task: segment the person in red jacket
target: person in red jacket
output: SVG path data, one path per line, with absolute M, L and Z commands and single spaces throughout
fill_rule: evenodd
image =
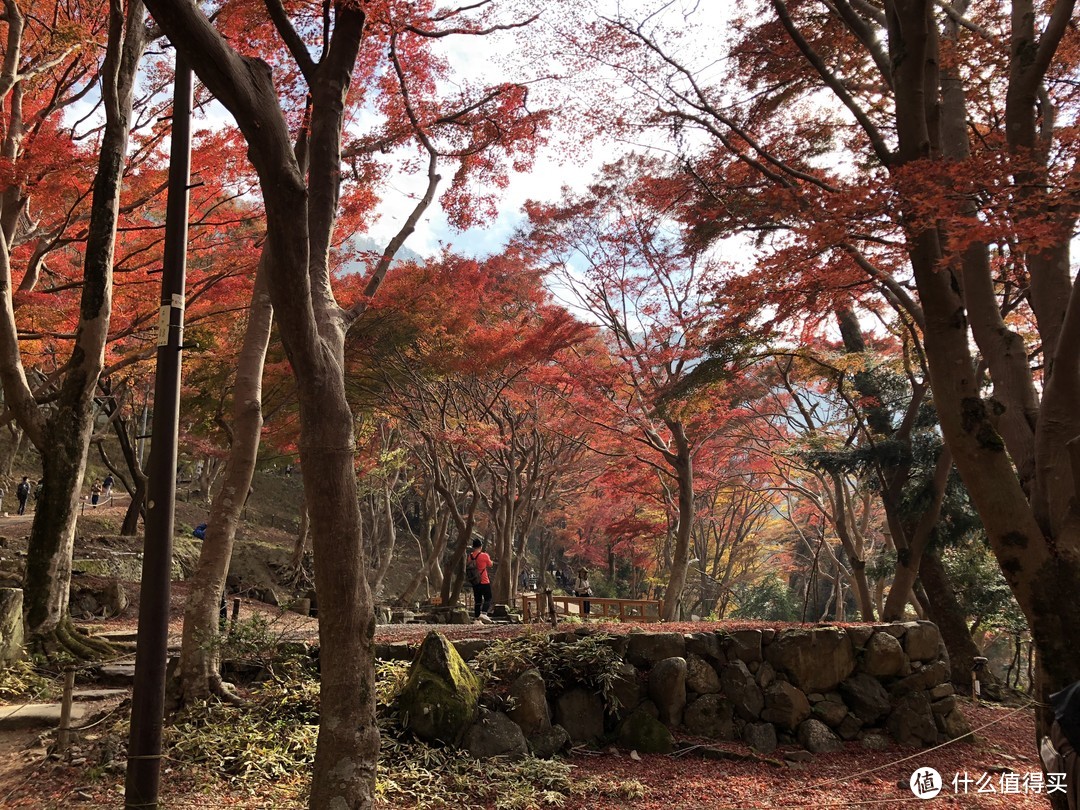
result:
M 479 619 L 482 615 L 486 617 L 492 603 L 492 591 L 490 578 L 491 558 L 483 549 L 483 541 L 475 538 L 466 563 L 467 580 L 472 584 L 475 602 L 474 613 L 474 618 Z

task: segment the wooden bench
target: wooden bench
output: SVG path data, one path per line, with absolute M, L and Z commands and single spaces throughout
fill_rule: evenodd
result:
M 590 602 L 590 611 L 589 618 L 606 619 L 614 619 L 631 622 L 660 622 L 663 604 L 661 600 L 644 600 L 565 596 L 552 594 L 550 597 L 555 606 L 556 612 L 565 615 L 575 615 L 584 618 L 583 603 Z M 524 623 L 547 620 L 549 609 L 546 602 L 548 595 L 544 593 L 520 595 Z

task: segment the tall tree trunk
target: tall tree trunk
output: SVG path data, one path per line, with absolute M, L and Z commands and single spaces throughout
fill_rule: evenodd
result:
M 121 536 L 134 536 L 138 535 L 139 521 L 143 515 L 147 490 L 148 480 L 145 475 L 141 474 L 135 480 L 134 489 L 130 496 L 130 501 L 125 512 L 120 531 Z
M 129 3 L 126 16 L 117 0 L 111 4 L 109 44 L 103 69 L 103 94 L 106 122 L 100 146 L 84 260 L 83 285 L 75 344 L 54 408 L 44 425 L 39 446 L 43 456 L 43 489 L 29 539 L 25 587 L 26 627 L 29 637 L 41 639 L 54 633 L 66 622 L 78 502 L 92 433 L 94 396 L 103 365 L 112 305 L 113 253 L 137 71 L 146 43 L 145 12 L 139 0 Z
M 851 562 L 852 578 L 856 587 L 856 597 L 859 604 L 860 618 L 864 621 L 871 622 L 875 621 L 874 601 L 866 574 L 866 564 L 864 560 L 853 560 Z
M 687 577 L 694 516 L 694 498 L 693 463 L 689 444 L 682 422 L 670 422 L 668 426 L 673 436 L 677 451 L 669 461 L 675 469 L 678 485 L 678 524 L 675 536 L 675 546 L 672 558 L 670 574 L 664 597 L 662 619 L 666 621 L 675 621 L 679 613 L 679 606 Z
M 471 481 L 471 495 L 466 514 L 462 515 L 454 499 L 455 495 L 441 476 L 436 459 L 432 468 L 435 472 L 435 485 L 444 502 L 444 506 L 458 531 L 446 572 L 444 576 L 440 595 L 443 605 L 457 605 L 464 578 L 464 561 L 472 536 L 476 513 L 480 500 L 479 490 L 475 481 Z M 431 457 L 436 458 L 433 452 Z
M 248 314 L 248 320 L 238 361 L 232 408 L 231 441 L 223 485 L 213 500 L 197 566 L 190 581 L 192 586 L 185 608 L 181 653 L 178 671 L 180 699 L 185 705 L 214 694 L 223 694 L 218 666 L 218 646 L 214 642 L 219 632 L 219 610 L 241 514 L 254 472 L 262 429 L 261 390 L 263 369 L 273 321 L 273 310 L 266 287 L 265 272 L 260 261 Z
M 491 477 L 492 499 L 492 546 L 490 550 L 494 568 L 491 579 L 493 603 L 506 603 L 512 599 L 514 583 L 513 578 L 513 546 L 512 539 L 516 517 L 515 502 L 518 494 L 515 464 L 515 456 L 511 452 L 511 460 L 506 466 L 507 478 L 504 491 L 499 492 L 500 482 L 493 470 Z
M 22 446 L 25 433 L 14 423 L 9 423 L 5 432 L 5 437 L 3 441 L 3 449 L 0 453 L 0 473 L 5 477 L 12 477 L 14 464 Z
M 449 516 L 444 512 L 437 523 L 429 517 L 426 523 L 426 531 L 431 537 L 426 550 L 427 557 L 421 567 L 411 579 L 396 601 L 400 604 L 408 603 L 426 578 L 431 583 L 432 587 L 441 588 L 443 580 L 439 562 L 447 543 Z M 438 577 L 438 585 L 432 580 Z
M 131 482 L 107 460 L 103 445 L 99 444 L 99 452 L 106 465 L 128 492 L 130 499 L 120 530 L 121 536 L 135 536 L 138 532 L 138 522 L 143 510 L 148 481 L 128 431 L 127 420 L 113 413 L 118 407 L 112 397 L 103 397 L 105 411 L 110 414 L 115 436 L 121 449 Z
M 833 580 L 834 596 L 834 617 L 835 621 L 840 622 L 846 621 L 846 603 L 843 573 L 841 566 L 838 566 Z
M 309 513 L 306 503 L 302 503 L 299 524 L 289 564 L 289 570 L 295 579 L 299 579 L 302 573 L 305 556 L 310 545 L 310 528 Z
M 865 571 L 866 564 L 860 552 L 861 543 L 857 543 L 853 535 L 854 528 L 849 499 L 840 473 L 832 472 L 830 476 L 834 490 L 834 520 L 837 534 L 851 565 L 851 577 L 856 586 L 856 594 L 862 619 L 865 623 L 875 621 L 874 607 Z M 837 565 L 837 594 L 844 593 L 841 586 L 842 567 Z M 837 596 L 837 621 L 842 621 L 843 609 L 842 598 Z
M 949 655 L 952 683 L 965 690 L 969 690 L 974 658 L 982 655 L 969 632 L 966 615 L 955 595 L 955 590 L 945 570 L 938 550 L 932 547 L 923 552 L 920 568 L 920 577 L 926 598 L 924 603 L 929 617 L 938 627 Z M 987 681 L 997 680 L 987 671 Z
M 374 805 L 379 735 L 375 717 L 373 607 L 366 577 L 356 476 L 354 421 L 345 392 L 345 333 L 357 314 L 340 309 L 332 294 L 328 264 L 339 205 L 345 103 L 367 21 L 364 4 L 334 2 L 328 42 L 316 63 L 287 23 L 279 21 L 310 90 L 309 165 L 304 172 L 296 159 L 268 64 L 236 53 L 194 3 L 147 0 L 156 21 L 213 94 L 231 111 L 247 142 L 249 157 L 259 176 L 267 218 L 268 286 L 286 354 L 296 377 L 300 415 L 300 457 L 314 553 L 314 571 L 319 610 L 321 688 L 319 730 L 309 804 L 312 810 L 366 810 Z M 372 275 L 365 293 L 373 296 L 388 267 L 392 252 Z M 428 202 L 437 181 L 435 149 L 422 137 L 430 153 Z
M 909 531 L 906 522 L 897 518 L 895 523 L 901 526 L 908 536 L 905 547 L 897 550 L 897 563 L 891 588 L 883 609 L 882 618 L 886 621 L 898 621 L 902 618 L 909 594 L 916 581 L 916 574 L 921 572 L 921 560 L 940 517 L 949 475 L 952 468 L 952 456 L 947 447 L 943 447 L 937 461 L 931 485 L 932 489 L 931 501 Z
M 444 605 L 455 605 L 459 603 L 464 582 L 464 568 L 465 556 L 468 551 L 470 534 L 459 533 L 459 537 L 452 551 L 449 566 L 443 581 L 441 596 Z
M 381 521 L 384 527 L 382 534 L 378 539 L 377 569 L 375 570 L 371 584 L 372 593 L 376 595 L 381 593 L 383 582 L 393 560 L 397 537 L 396 525 L 394 521 L 393 504 L 389 484 L 383 486 L 379 500 L 381 508 Z
M 320 725 L 311 800 L 311 808 L 368 807 L 373 803 L 375 764 L 379 743 L 374 701 L 374 626 L 372 600 L 365 575 L 360 533 L 361 522 L 353 461 L 354 446 L 353 420 L 340 375 L 333 377 L 343 365 L 344 332 L 333 361 L 326 363 L 320 373 L 298 375 L 302 424 L 300 453 L 313 542 L 315 586 L 319 599 L 320 671 Z
M 934 396 L 944 436 L 1006 578 L 1028 622 L 1043 671 L 1039 733 L 1046 733 L 1052 718 L 1045 695 L 1074 682 L 1080 669 L 1080 601 L 1058 595 L 1080 592 L 1080 498 L 1080 458 L 1069 458 L 1066 450 L 1080 432 L 1075 404 L 1080 395 L 1080 291 L 1073 284 L 1061 332 L 1053 331 L 1057 343 L 1053 373 L 1044 389 L 1034 443 L 1036 480 L 1030 504 L 1023 474 L 1031 445 L 1031 420 L 1019 426 L 1002 420 L 999 431 L 994 405 L 984 401 L 971 355 L 967 311 L 977 341 L 985 334 L 977 314 L 990 308 L 972 297 L 979 289 L 992 289 L 992 279 L 973 271 L 958 289 L 950 273 L 942 271 L 941 235 L 933 225 L 906 211 L 910 259 L 925 314 L 925 346 Z M 929 158 L 936 143 L 938 56 L 931 0 L 892 3 L 888 36 L 894 65 L 898 151 L 897 166 Z M 1044 75 L 1072 18 L 1074 0 L 1056 1 L 1041 38 L 1035 37 L 1032 3 L 1013 2 L 1010 78 L 1005 122 L 1011 141 L 1026 159 L 1032 154 L 1013 138 L 1014 132 L 1034 135 L 1035 101 Z M 1012 391 L 1007 366 L 1017 355 L 997 346 L 986 355 L 997 393 L 999 383 L 1007 414 L 1023 414 L 1030 374 Z M 1000 376 L 994 369 L 999 363 L 1007 368 Z
M 37 636 L 43 636 L 52 632 L 67 616 L 76 523 L 79 515 L 80 493 L 87 458 L 92 421 L 79 414 L 80 408 L 90 408 L 88 401 L 75 398 L 65 403 L 48 422 L 46 434 L 50 452 L 42 454 L 43 485 L 36 509 L 28 548 L 24 612 L 27 629 Z
M 200 461 L 199 471 L 195 480 L 196 492 L 207 502 L 211 502 L 211 492 L 221 470 L 222 464 L 220 460 L 211 456 L 207 456 Z

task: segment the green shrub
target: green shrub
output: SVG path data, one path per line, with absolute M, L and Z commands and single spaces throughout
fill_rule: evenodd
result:
M 459 750 L 418 743 L 398 725 L 394 705 L 408 674 L 409 664 L 402 662 L 379 662 L 376 667 L 376 700 L 381 741 L 375 791 L 380 806 L 436 810 L 491 804 L 498 810 L 537 810 L 562 807 L 571 796 L 600 796 L 614 798 L 640 798 L 645 792 L 639 782 L 604 779 L 572 780 L 572 766 L 560 760 L 544 760 L 528 757 L 514 762 L 501 758 L 480 761 Z M 309 772 L 314 758 L 318 718 L 318 682 L 311 675 L 263 683 L 253 690 L 249 703 L 237 706 L 210 701 L 187 711 L 181 721 L 166 729 L 166 743 L 170 760 L 199 764 L 221 775 L 233 785 L 253 787 L 255 783 L 284 781 Z M 569 644 L 559 657 L 565 672 L 579 673 L 586 659 L 608 661 L 599 643 Z M 529 649 L 514 649 L 510 654 L 490 657 L 491 666 L 498 662 L 526 667 Z M 555 661 L 549 650 L 539 657 Z M 498 672 L 507 674 L 511 670 L 498 666 Z
M 24 699 L 38 700 L 56 698 L 61 692 L 60 681 L 47 677 L 29 661 L 17 661 L 0 667 L 0 701 L 16 701 Z
M 800 607 L 797 597 L 786 584 L 775 579 L 766 579 L 757 584 L 742 586 L 735 589 L 734 597 L 737 604 L 730 614 L 732 619 L 753 619 L 765 621 L 798 621 L 800 617 Z
M 255 688 L 248 703 L 238 706 L 211 701 L 188 709 L 181 721 L 168 728 L 166 738 L 173 757 L 206 764 L 232 781 L 259 778 L 273 781 L 289 776 L 313 762 L 318 719 L 318 682 L 309 677 L 283 682 L 269 681 Z
M 560 690 L 571 684 L 580 684 L 600 691 L 610 711 L 619 708 L 614 692 L 614 686 L 619 677 L 620 659 L 606 642 L 611 637 L 603 635 L 588 635 L 570 643 L 556 641 L 549 633 L 533 632 L 515 638 L 498 640 L 477 655 L 473 665 L 488 682 L 497 687 L 506 687 L 524 671 L 534 667 L 542 673 L 549 687 Z

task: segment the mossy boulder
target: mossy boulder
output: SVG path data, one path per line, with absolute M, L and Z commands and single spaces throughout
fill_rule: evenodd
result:
M 672 734 L 660 721 L 644 710 L 639 709 L 632 712 L 619 726 L 617 736 L 619 745 L 644 753 L 650 753 L 669 754 L 673 751 L 674 745 Z
M 439 633 L 432 630 L 425 639 L 410 669 L 409 677 L 399 697 L 399 711 L 403 724 L 419 738 L 427 741 L 457 744 L 465 732 L 477 718 L 479 698 L 482 686 L 480 679 L 467 665 L 453 646 Z

